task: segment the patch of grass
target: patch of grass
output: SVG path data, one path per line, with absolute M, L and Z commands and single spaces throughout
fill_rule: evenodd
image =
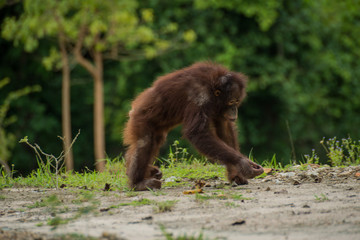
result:
M 112 238 L 107 238 L 110 236 L 108 236 L 101 238 L 96 237 L 86 236 L 82 234 L 74 233 L 70 233 L 72 234 L 61 234 L 58 236 L 62 239 L 67 240 L 90 240 L 107 239 L 114 239 Z M 113 238 L 116 239 L 118 238 Z M 104 236 L 104 233 L 103 234 Z
M 265 160 L 262 162 L 262 166 L 265 168 L 279 169 L 281 170 L 284 169 L 284 168 L 281 163 L 282 162 L 277 162 L 276 155 L 275 153 L 274 155 L 273 155 L 271 160 Z
M 180 236 L 174 237 L 172 233 L 168 232 L 163 225 L 160 225 L 160 228 L 163 235 L 166 239 L 167 240 L 202 240 L 209 239 L 204 237 L 203 233 L 201 233 L 197 236 L 188 236 L 186 233 Z
M 44 223 L 40 222 L 35 225 L 38 227 L 40 227 L 44 225 Z
M 172 211 L 173 208 L 178 201 L 176 200 L 166 200 L 168 201 L 156 202 L 155 201 L 154 206 L 153 211 L 156 213 L 160 213 Z
M 356 141 L 357 140 L 352 140 L 350 137 L 339 140 L 336 137 L 328 139 L 326 142 L 324 137 L 320 142 L 320 143 L 323 147 L 327 153 L 327 155 L 332 166 L 350 165 L 354 164 L 355 165 L 359 165 L 360 163 L 360 140 Z
M 208 194 L 195 194 L 195 200 L 201 201 L 212 200 L 210 199 L 220 200 L 224 200 L 231 199 L 237 201 L 245 200 L 249 200 L 252 198 L 247 198 L 245 197 L 241 194 L 229 192 L 224 193 L 223 191 L 216 191 Z
M 79 195 L 77 199 L 72 200 L 72 203 L 79 204 L 86 202 L 88 202 L 92 200 L 94 200 L 95 196 L 95 194 L 94 193 L 90 191 L 85 191 L 83 190 L 79 192 Z
M 153 196 L 162 196 L 167 194 L 161 190 L 153 190 L 149 188 L 149 190 Z
M 31 209 L 33 208 L 48 207 L 52 209 L 56 208 L 61 202 L 55 194 L 54 194 L 52 195 L 51 195 L 38 201 L 33 204 L 28 205 L 27 207 Z
M 150 205 L 152 204 L 152 200 L 145 198 L 143 198 L 139 200 L 135 200 L 130 202 L 125 203 L 121 203 L 119 204 L 110 206 L 110 208 L 119 208 L 121 206 L 137 206 Z
M 112 208 L 118 208 L 122 206 L 132 206 L 136 207 L 140 206 L 151 205 L 153 206 L 153 211 L 156 213 L 161 213 L 169 211 L 171 211 L 174 206 L 178 201 L 176 200 L 159 201 L 159 202 L 145 198 L 142 198 L 142 199 L 124 203 L 122 203 L 115 205 L 109 207 Z
M 175 164 L 170 167 L 166 168 L 165 167 L 161 167 L 165 181 L 164 186 L 168 187 L 171 186 L 177 186 L 181 185 L 185 182 L 191 181 L 199 179 L 207 180 L 212 179 L 220 179 L 225 180 L 225 167 L 221 165 L 213 164 L 206 164 L 195 162 L 191 164 L 181 162 L 176 164 Z M 166 180 L 173 178 L 173 181 L 166 182 Z
M 140 193 L 135 191 L 128 191 L 127 193 L 126 191 L 126 195 L 125 193 L 126 197 L 135 197 L 139 195 L 140 195 Z
M 6 199 L 6 196 L 4 195 L 0 195 L 0 200 L 2 201 Z
M 100 190 L 104 189 L 105 183 L 111 183 L 111 190 L 123 190 L 127 189 L 127 180 L 125 172 L 126 170 L 123 161 L 118 162 L 118 158 L 113 160 L 108 160 L 109 163 L 110 161 L 113 167 L 115 164 L 118 171 L 115 172 L 109 169 L 109 166 L 107 166 L 107 170 L 101 173 L 89 170 L 82 173 L 74 172 L 65 172 L 64 170 L 59 173 L 58 184 L 60 186 L 62 185 L 67 187 L 82 188 Z M 51 179 L 56 178 L 55 173 L 41 170 L 50 166 L 44 166 L 41 168 L 39 168 L 30 173 L 27 177 L 19 177 L 11 179 L 5 178 L 0 177 L 0 186 L 10 187 L 15 185 L 19 187 L 30 187 L 51 188 L 55 187 Z
M 315 195 L 314 196 L 316 201 L 320 202 L 329 201 L 329 198 L 323 193 L 321 194 L 319 195 L 321 196 Z
M 58 216 L 55 217 L 48 220 L 47 225 L 49 225 L 53 227 L 54 228 L 55 228 L 60 225 L 63 224 L 67 224 L 69 221 L 69 219 L 64 219 Z
M 241 205 L 239 205 L 234 202 L 227 202 L 226 201 L 225 206 L 233 208 L 236 208 L 240 206 Z

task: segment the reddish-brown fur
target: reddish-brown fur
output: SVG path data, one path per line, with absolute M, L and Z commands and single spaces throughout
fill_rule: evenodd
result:
M 235 121 L 238 107 L 245 96 L 246 77 L 240 73 L 232 72 L 220 65 L 209 62 L 201 62 L 158 78 L 151 87 L 142 92 L 132 103 L 132 109 L 129 113 L 129 118 L 124 131 L 124 144 L 128 145 L 128 149 L 125 155 L 127 170 L 130 186 L 138 190 L 160 188 L 162 173 L 157 167 L 153 166 L 153 162 L 158 153 L 160 147 L 164 142 L 169 131 L 177 125 L 183 123 L 183 134 L 200 152 L 212 160 L 218 161 L 226 166 L 230 183 L 234 181 L 238 184 L 246 184 L 248 178 L 252 178 L 264 172 L 262 167 L 252 162 L 239 151 Z

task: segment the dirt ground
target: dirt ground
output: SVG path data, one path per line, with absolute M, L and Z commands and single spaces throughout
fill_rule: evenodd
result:
M 284 173 L 274 173 L 262 179 L 249 180 L 249 185 L 232 187 L 218 180 L 207 182 L 203 189 L 205 193 L 201 194 L 205 198 L 182 194 L 187 188 L 179 188 L 163 189 L 158 192 L 129 193 L 112 191 L 104 192 L 97 191 L 94 200 L 81 200 L 83 193 L 77 189 L 62 189 L 58 190 L 19 188 L 4 189 L 0 191 L 1 198 L 0 215 L 0 239 L 69 239 L 72 232 L 78 235 L 70 239 L 84 239 L 86 235 L 98 239 L 166 239 L 160 226 L 164 226 L 166 232 L 176 237 L 185 235 L 196 237 L 203 233 L 204 239 L 328 239 L 360 239 L 360 166 L 336 169 L 311 167 L 306 171 L 297 170 Z M 159 212 L 155 208 L 156 204 L 133 206 L 119 206 L 120 203 L 138 202 L 147 198 L 153 203 L 176 200 L 175 205 L 168 211 Z M 80 206 L 94 206 L 92 210 L 54 228 L 47 224 L 48 220 L 57 217 L 68 219 L 80 212 Z M 28 207 L 55 194 L 61 202 L 53 206 Z

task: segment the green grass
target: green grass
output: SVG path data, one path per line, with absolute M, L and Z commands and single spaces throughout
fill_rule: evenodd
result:
M 176 200 L 166 200 L 168 201 L 156 202 L 154 204 L 153 211 L 156 213 L 160 213 L 172 211 L 173 208 L 178 201 Z
M 62 202 L 57 198 L 59 197 L 55 195 L 51 195 L 49 196 L 44 198 L 39 201 L 38 201 L 33 204 L 27 205 L 26 207 L 31 209 L 33 208 L 48 207 L 53 208 L 59 205 Z
M 115 205 L 110 206 L 110 208 L 117 208 L 125 206 L 131 206 L 135 207 L 148 205 L 152 205 L 154 213 L 161 213 L 171 211 L 175 205 L 175 204 L 179 201 L 175 200 L 157 201 L 148 199 L 146 198 L 142 198 L 142 199 L 129 202 L 122 203 Z
M 188 186 L 192 184 L 194 180 L 202 179 L 205 180 L 216 179 L 220 179 L 226 181 L 225 170 L 224 166 L 216 164 L 210 164 L 212 163 L 207 164 L 196 162 L 190 164 L 186 162 L 179 162 L 168 168 L 162 167 L 160 168 L 163 173 L 163 177 L 165 180 L 164 186 L 169 187 Z M 175 181 L 165 182 L 169 178 L 176 179 Z
M 114 205 L 109 208 L 118 208 L 122 206 L 133 206 L 137 207 L 135 206 L 151 205 L 152 203 L 152 201 L 146 198 L 143 198 L 139 200 L 135 200 L 130 202 L 122 203 L 115 205 Z
M 58 179 L 58 185 L 67 188 L 80 188 L 96 190 L 102 190 L 108 182 L 111 186 L 111 190 L 120 191 L 126 191 L 128 196 L 134 196 L 138 193 L 131 191 L 128 187 L 127 182 L 126 171 L 124 162 L 117 160 L 108 161 L 107 170 L 100 173 L 93 171 L 86 171 L 82 173 L 76 172 L 66 172 L 62 170 Z M 215 164 L 206 164 L 193 161 L 193 163 L 181 162 L 177 162 L 167 167 L 161 167 L 161 171 L 163 172 L 163 179 L 176 179 L 176 181 L 164 182 L 163 187 L 169 187 L 188 186 L 192 185 L 194 180 L 201 179 L 205 180 L 214 179 L 220 179 L 226 181 L 225 173 L 225 169 L 223 166 Z M 55 188 L 51 178 L 54 178 L 55 173 L 50 174 L 42 170 L 42 168 L 39 168 L 31 173 L 26 177 L 9 178 L 7 177 L 0 177 L 0 187 L 28 187 Z M 159 195 L 163 193 L 156 191 L 152 194 Z
M 124 159 L 119 157 L 112 160 L 107 160 L 106 170 L 100 173 L 88 170 L 82 173 L 76 172 L 65 172 L 64 168 L 60 169 L 56 175 L 49 164 L 38 161 L 39 167 L 27 176 L 12 178 L 6 174 L 0 168 L 0 189 L 7 187 L 28 187 L 51 188 L 57 187 L 90 189 L 95 190 L 103 190 L 106 184 L 110 184 L 110 190 L 127 192 L 127 196 L 135 196 L 137 193 L 132 192 L 128 187 Z M 170 149 L 168 160 L 161 160 L 163 164 L 161 167 L 164 182 L 162 187 L 169 187 L 192 186 L 195 180 L 207 180 L 218 179 L 226 183 L 226 169 L 221 165 L 208 163 L 203 159 L 198 159 L 190 156 L 185 148 L 180 147 L 176 141 Z M 321 140 L 322 146 L 326 149 L 330 164 L 333 166 L 354 165 L 360 164 L 360 141 L 356 141 L 349 138 L 338 141 L 335 137 L 327 141 Z M 275 169 L 277 171 L 286 171 L 291 170 L 292 165 L 285 165 L 278 161 L 275 153 L 270 160 L 266 160 L 261 163 L 262 167 Z M 301 163 L 303 171 L 307 169 L 307 164 L 316 163 L 320 161 L 313 149 L 311 155 L 304 156 L 305 163 Z M 163 193 L 160 192 L 156 191 L 152 193 L 157 196 Z M 266 177 L 265 173 L 256 178 Z M 226 188 L 222 185 L 221 188 Z
M 250 198 L 247 198 L 243 196 L 244 195 L 238 193 L 234 193 L 230 190 L 225 192 L 223 191 L 214 191 L 204 194 L 196 194 L 195 197 L 196 200 L 200 200 L 200 201 L 213 199 L 220 200 L 224 200 L 231 199 L 237 201 L 246 200 L 250 200 Z
M 323 193 L 321 194 L 319 195 L 321 196 L 315 195 L 314 196 L 316 201 L 321 202 L 327 201 L 330 199 Z
M 190 236 L 185 233 L 185 234 L 175 237 L 174 237 L 172 233 L 168 232 L 163 225 L 160 225 L 160 230 L 161 228 L 162 233 L 166 240 L 201 240 L 210 239 L 204 237 L 203 233 L 198 234 L 197 236 L 195 235 L 190 235 Z

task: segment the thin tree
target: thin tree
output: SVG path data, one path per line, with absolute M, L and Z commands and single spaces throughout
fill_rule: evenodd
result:
M 16 42 L 23 41 L 25 49 L 34 49 L 38 44 L 37 39 L 44 37 L 58 37 L 60 42 L 65 42 L 66 49 L 60 46 L 60 50 L 65 49 L 69 53 L 73 54 L 75 61 L 87 70 L 94 80 L 94 151 L 96 162 L 96 170 L 103 171 L 105 166 L 105 139 L 103 81 L 103 58 L 109 58 L 119 60 L 126 58 L 134 58 L 153 57 L 169 49 L 180 42 L 167 41 L 160 38 L 160 31 L 156 32 L 150 27 L 154 17 L 152 9 L 139 9 L 137 0 L 101 1 L 103 0 L 83 1 L 64 0 L 60 1 L 52 0 L 24 0 L 24 12 L 19 19 L 10 18 L 5 21 L 4 32 Z M 196 36 L 193 31 L 189 30 L 183 34 L 182 42 L 188 43 L 194 41 Z M 46 60 L 47 65 L 55 65 L 59 58 L 60 54 L 54 51 Z M 63 51 L 60 59 L 66 59 Z M 68 64 L 62 60 L 62 66 Z M 66 69 L 62 72 L 67 75 Z M 64 93 L 63 97 L 69 98 Z

